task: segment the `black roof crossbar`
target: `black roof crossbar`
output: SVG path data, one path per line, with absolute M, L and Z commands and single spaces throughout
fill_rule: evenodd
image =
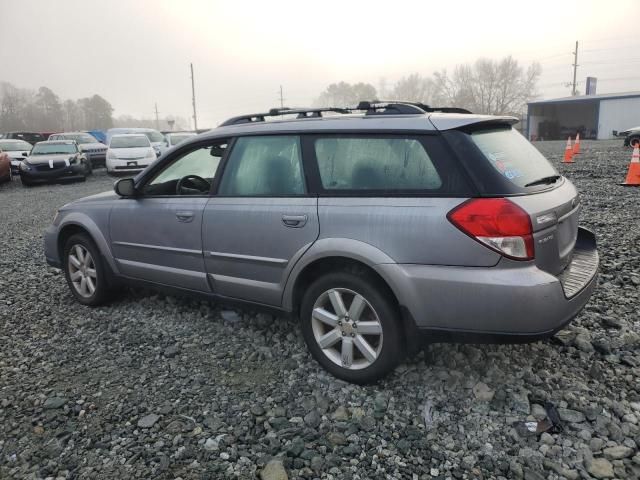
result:
M 264 122 L 266 117 L 275 117 L 285 115 L 297 114 L 297 118 L 317 118 L 322 117 L 322 112 L 331 112 L 345 114 L 352 113 L 353 109 L 332 107 L 306 108 L 291 108 L 285 107 L 283 108 L 273 108 L 268 111 L 269 112 L 244 115 L 231 118 L 219 125 L 222 126 L 235 125 L 240 124 L 258 122 Z
M 425 104 L 414 102 L 392 101 L 362 101 L 354 108 L 327 107 L 311 108 L 272 108 L 267 112 L 250 114 L 233 117 L 220 124 L 220 126 L 226 126 L 260 122 L 265 122 L 267 117 L 275 117 L 295 114 L 297 119 L 312 118 L 321 118 L 325 112 L 330 112 L 342 114 L 347 114 L 359 111 L 365 111 L 367 115 L 392 115 L 415 114 L 423 114 L 429 112 L 457 113 L 470 114 L 471 112 L 465 109 L 452 107 L 431 107 Z
M 432 107 L 423 103 L 417 102 L 393 101 L 383 101 L 376 100 L 372 101 L 361 101 L 356 110 L 366 110 L 368 114 L 410 114 L 434 112 L 449 113 L 471 114 L 472 112 L 466 109 L 455 107 Z

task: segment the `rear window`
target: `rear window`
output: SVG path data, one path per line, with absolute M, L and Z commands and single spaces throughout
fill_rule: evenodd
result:
M 321 183 L 323 190 L 381 191 L 436 191 L 442 187 L 443 181 L 434 164 L 423 145 L 418 139 L 393 137 L 384 138 L 377 137 L 339 137 L 317 138 L 314 143 Z
M 125 136 L 116 136 L 112 137 L 109 147 L 113 149 L 114 148 L 131 148 L 150 147 L 150 143 L 148 138 L 143 135 L 127 135 Z
M 557 175 L 557 172 L 547 159 L 528 141 L 516 130 L 509 128 L 502 128 L 491 130 L 482 130 L 471 133 L 471 139 L 489 161 L 490 165 L 508 180 L 519 187 L 523 187 L 532 182 L 548 176 Z

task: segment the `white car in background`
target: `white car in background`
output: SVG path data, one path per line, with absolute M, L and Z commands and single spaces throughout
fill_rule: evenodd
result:
M 156 153 L 156 156 L 160 156 L 168 147 L 166 140 L 163 134 L 154 129 L 148 128 L 135 128 L 112 128 L 106 131 L 106 144 L 108 145 L 114 135 L 129 134 L 143 134 L 148 137 L 149 140 Z
M 23 140 L 15 139 L 0 139 L 0 150 L 7 154 L 10 160 L 12 173 L 15 175 L 19 175 L 19 164 L 26 158 L 33 147 L 31 144 Z
M 147 136 L 143 134 L 121 134 L 111 136 L 108 146 L 106 158 L 106 167 L 108 173 L 128 172 L 137 172 L 142 170 L 150 164 L 156 159 L 156 152 Z
M 195 132 L 171 132 L 164 135 L 166 139 L 168 147 L 172 147 L 184 141 L 197 135 Z

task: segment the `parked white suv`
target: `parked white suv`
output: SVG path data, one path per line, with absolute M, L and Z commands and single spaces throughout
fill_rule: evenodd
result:
M 156 153 L 147 136 L 143 134 L 124 134 L 112 136 L 109 143 L 106 158 L 106 167 L 108 173 L 126 172 L 126 171 L 137 172 L 142 170 L 153 162 L 156 158 Z

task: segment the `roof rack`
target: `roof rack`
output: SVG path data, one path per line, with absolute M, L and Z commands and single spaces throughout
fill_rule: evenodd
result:
M 322 112 L 331 112 L 344 114 L 351 113 L 354 109 L 333 107 L 309 108 L 292 108 L 284 107 L 282 108 L 271 108 L 268 112 L 262 113 L 250 114 L 233 117 L 220 124 L 220 126 L 236 125 L 245 123 L 264 122 L 267 117 L 274 117 L 286 115 L 297 114 L 297 119 L 308 118 L 317 118 L 322 117 Z
M 368 114 L 374 114 L 382 109 L 382 113 L 391 114 L 424 113 L 436 112 L 447 113 L 452 113 L 471 114 L 472 112 L 466 109 L 455 107 L 432 107 L 423 103 L 417 102 L 395 101 L 385 101 L 375 100 L 373 101 L 361 101 L 358 105 L 357 110 L 366 110 Z
M 425 104 L 414 102 L 392 101 L 384 101 L 374 100 L 372 101 L 361 101 L 355 108 L 347 107 L 296 108 L 272 108 L 267 112 L 250 114 L 233 117 L 220 124 L 220 126 L 226 126 L 260 122 L 265 122 L 267 117 L 274 117 L 295 114 L 297 119 L 312 118 L 321 118 L 323 113 L 330 112 L 344 114 L 353 113 L 359 111 L 366 111 L 365 115 L 392 115 L 415 114 L 423 114 L 429 112 L 457 113 L 470 114 L 471 112 L 465 109 L 452 107 L 431 107 Z

